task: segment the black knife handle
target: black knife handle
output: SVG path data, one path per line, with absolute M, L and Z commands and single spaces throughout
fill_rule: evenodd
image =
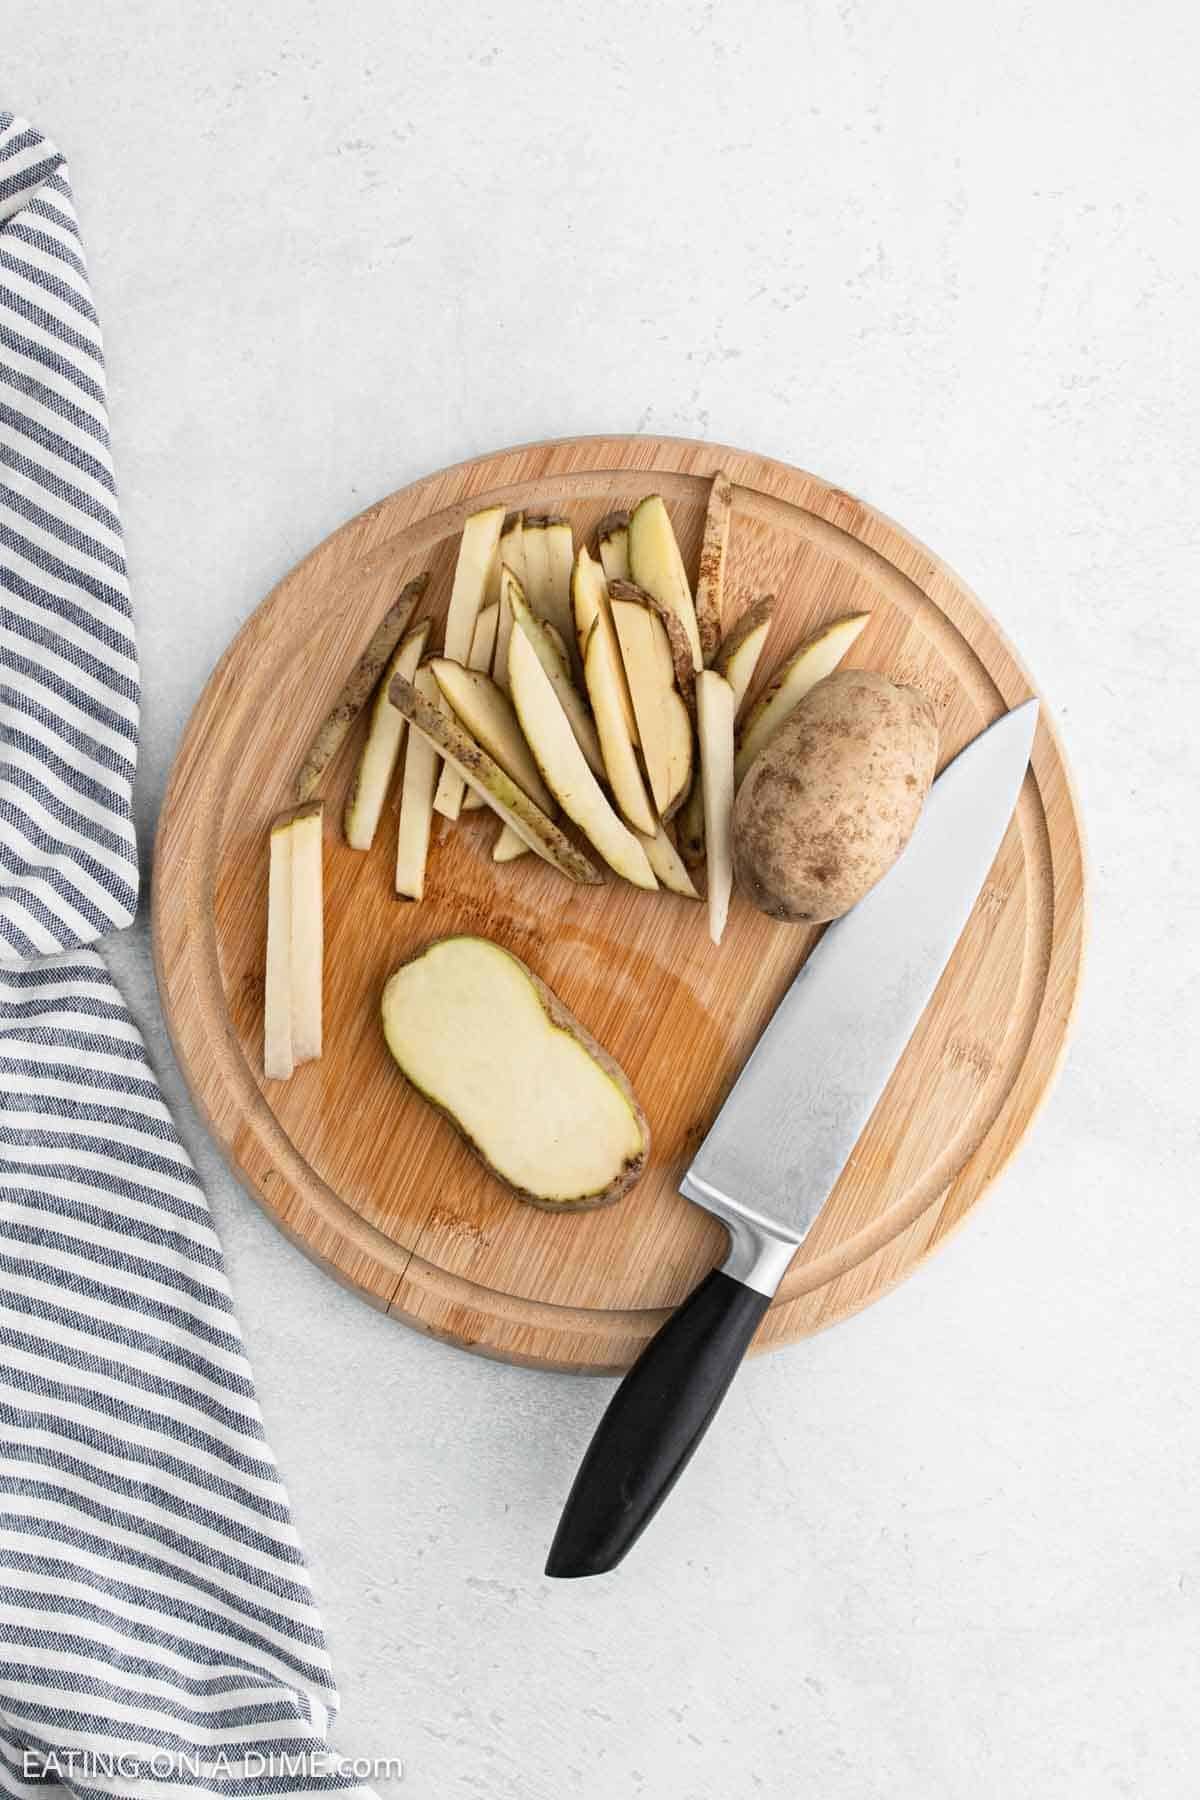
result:
M 556 1531 L 546 1567 L 548 1577 L 568 1578 L 602 1573 L 615 1567 L 645 1528 L 687 1464 L 711 1422 L 770 1302 L 770 1298 L 717 1269 L 707 1276 L 650 1341 L 613 1396 L 584 1456 Z

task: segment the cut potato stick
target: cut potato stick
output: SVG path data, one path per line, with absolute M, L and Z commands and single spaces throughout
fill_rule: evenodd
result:
M 732 887 L 732 827 L 734 792 L 734 696 L 727 680 L 709 669 L 697 676 L 697 706 L 708 874 L 707 880 L 710 938 L 719 946 L 725 929 Z
M 722 636 L 724 572 L 732 505 L 732 484 L 724 471 L 717 471 L 712 478 L 700 553 L 695 601 L 695 611 L 704 665 L 712 664 Z
M 565 811 L 615 871 L 639 887 L 653 889 L 658 885 L 640 843 L 609 804 L 579 745 L 529 631 L 529 609 L 514 595 L 514 629 L 510 643 L 510 694 L 522 728 L 543 777 Z
M 490 677 L 481 672 L 466 670 L 445 658 L 434 658 L 429 665 L 442 693 L 462 727 L 500 766 L 545 813 L 552 814 L 554 801 L 541 778 L 509 698 Z
M 623 584 L 611 583 L 610 611 L 626 677 L 644 761 L 655 806 L 661 815 L 671 800 L 672 790 L 668 696 L 673 686 L 670 651 L 663 626 L 654 613 L 641 602 L 619 599 Z M 665 666 L 661 651 L 665 649 Z
M 608 603 L 607 582 L 601 568 L 581 545 L 575 560 L 572 576 L 572 609 L 575 633 L 581 661 L 585 658 L 593 626 L 598 619 L 603 621 L 604 630 L 612 641 L 619 660 L 619 649 Z M 629 736 L 635 747 L 641 740 L 622 665 L 622 675 L 620 691 L 622 713 Z
M 692 785 L 693 773 L 693 733 L 692 718 L 682 698 L 672 687 L 666 694 L 670 795 L 661 816 L 665 821 L 670 820 L 684 803 Z
M 655 615 L 665 635 L 669 654 L 671 677 L 690 711 L 694 711 L 694 685 L 696 672 L 690 639 L 677 610 L 666 604 L 654 594 L 629 581 L 612 583 L 610 594 L 612 599 L 641 604 Z
M 576 740 L 592 772 L 601 779 L 605 779 L 605 769 L 598 734 L 585 701 L 567 674 L 551 633 L 528 605 L 522 589 L 515 579 L 508 584 L 509 610 L 515 616 L 519 611 L 523 617 L 526 634 L 565 712 Z
M 572 635 L 572 577 L 574 557 L 573 533 L 570 522 L 560 517 L 546 520 L 544 539 L 547 567 L 547 591 L 545 615 L 548 624 L 554 627 L 565 650 Z M 572 665 L 568 651 L 568 673 Z
M 524 548 L 525 574 L 522 585 L 528 604 L 539 619 L 552 618 L 548 601 L 550 583 L 546 535 L 546 519 L 526 517 L 523 540 Z
M 498 601 L 479 612 L 467 668 L 473 671 L 486 672 L 490 667 L 493 659 L 500 607 Z M 463 796 L 462 810 L 476 810 L 484 807 L 484 802 L 474 790 L 468 789 Z M 497 586 L 500 578 L 500 565 L 496 563 Z
M 477 622 L 498 558 L 500 533 L 505 519 L 505 509 L 498 506 L 485 509 L 468 517 L 464 525 L 444 630 L 444 655 L 465 665 L 469 661 Z M 434 800 L 435 811 L 452 820 L 459 818 L 465 785 L 454 769 L 442 767 Z
M 740 714 L 768 634 L 775 604 L 775 596 L 768 594 L 759 598 L 740 617 L 721 643 L 711 664 L 730 684 L 734 691 L 736 711 Z
M 289 829 L 292 844 L 290 954 L 291 1020 L 292 1055 L 296 1064 L 322 1056 L 323 925 L 323 808 L 318 800 L 296 810 Z
M 597 885 L 604 879 L 589 858 L 581 852 L 482 748 L 456 722 L 401 677 L 395 677 L 389 689 L 393 702 L 422 737 L 431 743 L 446 762 L 483 795 L 490 807 L 545 860 L 576 883 Z M 510 655 L 519 635 L 515 629 L 510 644 Z
M 509 517 L 501 534 L 498 557 L 500 569 L 508 567 L 519 582 L 525 583 L 524 514 L 517 513 Z M 499 588 L 499 610 L 492 673 L 499 685 L 507 692 L 507 649 L 512 627 L 511 611 L 504 602 L 502 579 Z
M 629 513 L 624 511 L 616 511 L 607 515 L 597 528 L 598 554 L 607 582 L 629 578 L 628 543 Z
M 747 714 L 739 739 L 735 769 L 735 783 L 740 784 L 751 764 L 766 747 L 799 701 L 820 681 L 832 673 L 865 626 L 870 615 L 862 613 L 846 616 L 832 623 L 804 644 L 785 664 Z
M 395 889 L 398 896 L 415 901 L 422 900 L 432 820 L 433 801 L 440 759 L 427 739 L 419 733 L 410 730 L 404 766 L 398 832 Z M 436 709 L 440 693 L 435 680 L 427 667 L 421 667 L 413 678 L 412 690 Z M 388 684 L 389 703 L 393 704 L 392 689 L 399 675 Z
M 612 634 L 606 632 L 604 618 L 598 617 L 593 623 L 584 659 L 585 682 L 599 736 L 609 783 L 624 818 L 636 831 L 653 834 L 657 825 L 655 811 L 646 793 L 633 743 L 626 727 L 621 699 L 624 676 Z
M 665 829 L 660 825 L 654 836 L 638 834 L 648 860 L 657 878 L 666 889 L 681 896 L 699 901 L 700 897 L 674 844 Z
M 430 621 L 424 620 L 405 635 L 388 664 L 374 698 L 369 729 L 343 814 L 343 831 L 349 848 L 365 851 L 371 848 L 386 797 L 400 758 L 407 723 L 387 699 L 387 683 L 396 672 L 411 680 L 419 664 L 430 629 Z
M 314 795 L 324 773 L 344 741 L 352 725 L 376 686 L 385 665 L 403 634 L 428 582 L 428 574 L 424 573 L 406 584 L 398 597 L 387 610 L 357 662 L 333 707 L 316 734 L 295 781 L 295 797 L 303 803 Z
M 293 814 L 288 812 L 272 824 L 269 841 L 268 911 L 265 984 L 263 1068 L 268 1080 L 287 1080 L 292 1075 L 294 1066 L 291 1023 L 291 906 L 292 838 L 290 827 Z
M 652 494 L 641 501 L 630 515 L 628 543 L 630 574 L 633 581 L 677 614 L 687 634 L 694 668 L 699 669 L 703 664 L 698 624 L 689 583 L 670 519 L 661 496 Z

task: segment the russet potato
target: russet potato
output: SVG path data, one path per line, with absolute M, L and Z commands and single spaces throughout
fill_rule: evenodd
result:
M 936 769 L 938 732 L 934 706 L 924 694 L 866 670 L 837 671 L 811 688 L 750 767 L 738 791 L 734 816 L 734 859 L 737 882 L 748 899 L 767 915 L 790 922 L 819 923 L 841 917 L 887 872 L 909 841 Z

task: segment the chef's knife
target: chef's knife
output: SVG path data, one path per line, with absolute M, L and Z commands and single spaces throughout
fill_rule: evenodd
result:
M 718 1218 L 729 1232 L 730 1252 L 651 1340 L 611 1400 L 578 1471 L 550 1551 L 546 1574 L 572 1577 L 606 1572 L 617 1565 L 661 1504 L 703 1437 L 788 1266 L 839 1177 L 952 954 L 1005 835 L 1027 767 L 1037 720 L 1036 700 L 1006 714 L 971 742 L 935 782 L 908 847 L 889 873 L 842 919 L 828 928 L 781 1001 L 685 1175 L 680 1192 Z

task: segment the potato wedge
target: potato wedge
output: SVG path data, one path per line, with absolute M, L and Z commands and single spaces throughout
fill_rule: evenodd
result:
M 694 744 L 692 717 L 680 694 L 673 687 L 666 695 L 669 786 L 669 796 L 662 812 L 663 821 L 671 820 L 684 804 L 693 784 Z
M 695 611 L 703 661 L 706 666 L 712 663 L 722 637 L 724 574 L 732 504 L 732 484 L 724 471 L 717 471 L 712 479 L 701 544 L 695 602 Z
M 469 670 L 486 674 L 492 663 L 500 609 L 498 600 L 485 608 L 478 615 L 468 666 Z M 462 804 L 462 811 L 483 809 L 485 803 L 475 790 L 468 788 L 464 794 Z M 501 569 L 498 560 L 495 568 L 497 589 L 500 581 Z
M 646 793 L 633 744 L 626 727 L 622 706 L 622 687 L 624 676 L 612 634 L 605 629 L 605 620 L 598 616 L 593 623 L 584 658 L 585 682 L 600 740 L 610 787 L 627 822 L 637 831 L 653 833 L 657 824 L 656 814 Z
M 602 779 L 606 776 L 598 734 L 584 698 L 566 672 L 555 632 L 551 632 L 529 607 L 519 583 L 509 584 L 509 611 L 515 616 L 520 611 L 528 639 L 568 719 L 574 736 L 592 772 Z
M 443 649 L 446 656 L 465 665 L 469 661 L 478 618 L 498 564 L 499 540 L 505 517 L 505 508 L 496 506 L 468 516 L 464 524 L 444 630 Z M 451 766 L 441 769 L 434 802 L 435 810 L 451 820 L 458 819 L 465 789 L 462 779 Z
M 696 669 L 694 664 L 691 643 L 677 611 L 646 590 L 630 582 L 612 583 L 610 599 L 640 603 L 657 618 L 667 649 L 670 677 L 679 690 L 689 710 L 694 711 L 694 688 Z
M 732 837 L 734 795 L 734 695 L 727 681 L 710 669 L 697 676 L 697 705 L 708 873 L 707 883 L 710 936 L 714 944 L 720 945 L 726 924 L 733 882 Z
M 392 702 L 416 729 L 467 782 L 483 794 L 489 806 L 545 861 L 578 884 L 599 884 L 604 879 L 595 866 L 528 797 L 514 780 L 452 719 L 402 677 L 394 677 L 389 690 Z M 510 654 L 519 634 L 515 629 L 510 644 Z
M 295 793 L 297 801 L 304 802 L 313 796 L 325 771 L 346 738 L 352 725 L 373 691 L 389 658 L 403 635 L 429 580 L 428 574 L 424 573 L 405 585 L 400 594 L 388 609 L 358 660 L 332 709 L 320 727 L 296 778 Z
M 654 872 L 663 887 L 677 895 L 698 901 L 700 897 L 675 846 L 665 828 L 660 824 L 654 836 L 639 834 L 639 839 Z
M 680 853 L 686 865 L 697 868 L 705 862 L 704 812 L 703 807 L 703 784 L 701 775 L 697 773 L 694 777 L 686 801 L 676 815 L 675 828 Z
M 550 518 L 546 521 L 544 538 L 547 570 L 547 593 L 545 615 L 547 623 L 553 626 L 568 657 L 568 672 L 571 672 L 570 652 L 566 649 L 573 635 L 572 600 L 571 596 L 574 555 L 573 533 L 570 522 L 562 518 Z
M 624 511 L 617 511 L 609 514 L 602 520 L 597 530 L 598 554 L 607 582 L 629 578 L 628 547 L 628 533 L 629 513 Z
M 749 711 L 739 736 L 735 767 L 735 783 L 740 785 L 753 761 L 767 746 L 793 710 L 810 690 L 833 671 L 866 625 L 870 613 L 846 615 L 827 626 L 801 646 L 776 674 L 763 694 Z
M 518 512 L 507 519 L 501 534 L 498 555 L 500 568 L 508 567 L 517 580 L 523 584 L 525 579 L 524 526 L 524 515 Z M 507 693 L 507 649 L 512 627 L 511 612 L 504 602 L 502 583 L 498 599 L 499 609 L 492 672 L 494 678 Z
M 572 578 L 572 606 L 575 634 L 581 660 L 586 656 L 587 645 L 595 622 L 601 620 L 619 655 L 607 599 L 607 584 L 602 569 L 581 545 L 575 559 Z M 622 673 L 621 706 L 627 732 L 635 746 L 640 743 L 640 736 L 627 684 Z
M 443 1114 L 488 1169 L 521 1200 L 552 1211 L 582 1210 L 615 1202 L 638 1178 L 646 1165 L 650 1142 L 649 1126 L 625 1073 L 544 983 L 517 956 L 486 939 L 466 936 L 439 939 L 399 967 L 384 986 L 381 1021 L 388 1048 L 404 1078 Z
M 464 729 L 500 766 L 544 812 L 552 815 L 555 803 L 539 774 L 509 698 L 489 676 L 479 671 L 467 670 L 446 658 L 433 658 L 429 666 L 444 697 Z
M 428 740 L 410 729 L 405 757 L 398 828 L 394 884 L 397 897 L 416 901 L 422 899 L 440 757 Z M 413 690 L 436 712 L 440 703 L 440 691 L 428 666 L 418 667 L 412 682 Z M 395 705 L 391 696 L 396 680 L 407 679 L 401 675 L 393 677 L 388 687 L 389 703 Z
M 672 790 L 668 696 L 673 684 L 669 646 L 663 626 L 654 613 L 640 601 L 616 597 L 629 585 L 615 582 L 611 585 L 610 611 L 624 669 L 644 761 L 656 809 L 661 813 L 670 801 Z
M 431 627 L 429 620 L 422 621 L 404 636 L 386 667 L 372 705 L 370 725 L 344 811 L 343 830 L 348 847 L 363 852 L 371 848 L 387 794 L 400 759 L 407 723 L 389 702 L 386 686 L 396 672 L 411 680 L 419 666 Z
M 735 698 L 735 715 L 741 711 L 769 632 L 775 605 L 775 596 L 769 594 L 761 597 L 747 608 L 722 641 L 711 664 L 732 686 Z
M 690 587 L 670 519 L 661 496 L 651 495 L 642 500 L 631 514 L 629 526 L 629 562 L 631 580 L 676 612 L 688 637 L 694 669 L 702 668 L 703 660 L 698 625 Z
M 536 649 L 529 611 L 513 590 L 514 628 L 509 647 L 510 693 L 520 724 L 544 780 L 566 813 L 604 857 L 609 866 L 637 886 L 652 889 L 658 885 L 640 843 L 611 806 L 589 766 Z

